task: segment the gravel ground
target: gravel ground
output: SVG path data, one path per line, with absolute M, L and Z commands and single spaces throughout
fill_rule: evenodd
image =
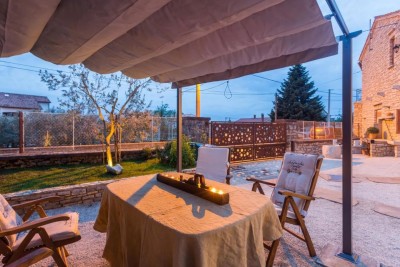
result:
M 353 176 L 362 179 L 360 183 L 353 183 L 353 195 L 360 203 L 353 207 L 353 247 L 355 252 L 363 257 L 370 257 L 388 266 L 400 266 L 400 219 L 395 218 L 376 213 L 372 209 L 376 203 L 382 203 L 400 207 L 400 184 L 387 184 L 370 182 L 364 177 L 400 177 L 400 158 L 368 158 L 360 156 L 355 156 L 353 162 Z M 69 262 L 71 266 L 108 266 L 107 262 L 101 257 L 105 242 L 106 236 L 93 230 L 93 224 L 98 212 L 99 204 L 91 206 L 77 206 L 49 211 L 50 214 L 58 214 L 70 210 L 80 212 L 80 229 L 82 236 L 82 240 L 67 247 L 70 253 Z M 318 254 L 326 244 L 341 246 L 342 238 L 342 205 L 318 198 L 310 207 L 306 222 Z M 305 243 L 295 238 L 289 234 L 285 233 L 281 242 L 275 262 L 275 266 L 317 266 L 309 256 Z M 249 175 L 253 175 L 266 179 L 276 176 L 280 167 L 280 161 L 275 160 L 263 162 L 242 164 L 233 167 L 234 177 L 231 184 L 249 189 L 251 185 L 244 178 Z M 323 164 L 322 173 L 327 174 L 341 174 L 341 160 L 330 160 L 326 159 Z M 340 191 L 342 186 L 340 180 L 328 181 L 320 178 L 317 187 Z M 50 257 L 35 266 L 54 266 Z M 265 187 L 266 194 L 270 193 L 271 189 Z M 296 226 L 294 229 L 299 230 Z

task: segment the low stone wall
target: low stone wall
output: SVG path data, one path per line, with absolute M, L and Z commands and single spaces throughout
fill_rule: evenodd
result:
M 0 169 L 23 168 L 31 167 L 48 166 L 64 164 L 103 163 L 103 158 L 105 161 L 105 153 L 98 151 L 90 151 L 86 152 L 82 151 L 74 151 L 76 152 L 56 153 L 24 154 L 2 155 L 0 157 Z M 143 159 L 144 154 L 142 149 L 138 150 L 125 150 L 121 151 L 121 155 L 123 160 L 138 160 Z M 155 148 L 156 146 L 163 147 L 164 143 L 164 142 L 157 143 L 148 143 L 147 147 L 151 148 Z
M 328 139 L 330 140 L 295 140 L 291 141 L 291 146 L 290 150 L 293 152 L 299 153 L 314 154 L 322 154 L 322 146 L 325 145 L 332 145 L 333 140 Z
M 90 205 L 101 200 L 102 194 L 107 184 L 108 184 L 116 180 L 108 180 L 106 181 L 96 182 L 77 185 L 56 187 L 39 190 L 30 190 L 13 193 L 5 194 L 3 195 L 10 204 L 13 205 L 21 203 L 26 201 L 39 199 L 44 197 L 55 196 L 60 196 L 62 200 L 53 202 L 49 202 L 43 205 L 45 209 L 51 209 L 74 205 L 81 204 Z
M 388 144 L 386 140 L 384 141 L 379 141 L 375 140 L 374 143 L 370 143 L 370 156 L 373 157 L 387 157 L 387 156 L 391 157 L 395 156 L 395 152 L 394 145 Z

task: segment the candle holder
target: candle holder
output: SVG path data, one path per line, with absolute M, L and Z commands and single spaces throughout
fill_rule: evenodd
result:
M 158 181 L 181 190 L 196 196 L 207 200 L 220 205 L 224 205 L 229 203 L 229 193 L 226 193 L 221 190 L 211 187 L 206 185 L 204 176 L 201 174 L 196 174 L 193 176 L 188 175 L 186 180 L 182 174 L 176 173 L 177 174 L 165 173 L 158 173 L 157 176 L 157 181 Z

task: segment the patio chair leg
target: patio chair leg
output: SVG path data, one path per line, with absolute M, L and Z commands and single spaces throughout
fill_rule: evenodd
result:
M 288 198 L 299 224 L 301 229 L 307 246 L 309 251 L 309 255 L 312 257 L 316 256 L 316 252 L 312 241 L 308 231 L 305 224 L 303 217 L 302 217 L 298 208 L 296 204 L 293 199 L 294 198 Z
M 63 252 L 61 248 L 56 248 L 56 249 L 52 251 L 54 251 L 53 256 L 52 256 L 54 260 L 58 267 L 68 267 L 66 260 L 63 254 Z
M 62 248 L 64 252 L 65 257 L 68 257 L 70 255 L 65 246 L 62 247 Z
M 301 219 L 300 226 L 302 230 L 304 237 L 306 241 L 307 246 L 309 251 L 309 255 L 312 257 L 316 256 L 316 252 L 312 241 L 308 231 L 306 227 L 303 219 Z
M 271 245 L 271 248 L 268 255 L 266 263 L 266 267 L 272 267 L 273 265 L 277 250 L 278 246 L 279 246 L 280 238 L 278 239 L 273 241 Z

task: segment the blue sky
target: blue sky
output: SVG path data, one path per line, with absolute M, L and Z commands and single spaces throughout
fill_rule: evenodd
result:
M 251 75 L 235 79 L 229 81 L 229 88 L 232 94 L 230 95 L 225 81 L 202 84 L 201 107 L 201 116 L 212 117 L 212 120 L 224 120 L 228 118 L 234 120 L 245 117 L 251 117 L 256 113 L 258 117 L 262 113 L 267 114 L 271 111 L 274 94 L 287 74 L 289 68 L 285 68 L 256 74 L 275 81 L 272 81 Z M 61 66 L 46 62 L 30 54 L 25 54 L 18 56 L 0 59 L 0 91 L 28 94 L 44 95 L 49 97 L 53 105 L 57 106 L 57 99 L 59 92 L 49 91 L 41 81 L 37 72 L 39 68 L 45 68 L 61 70 L 65 70 L 66 66 Z M 357 64 L 359 56 L 368 33 L 370 22 L 376 16 L 395 11 L 400 9 L 400 0 L 336 0 L 350 31 L 363 30 L 362 35 L 353 40 L 353 93 L 355 97 L 355 89 L 360 89 L 362 74 Z M 332 89 L 331 101 L 331 114 L 336 115 L 341 113 L 341 44 L 338 55 L 304 64 L 316 86 L 326 107 L 328 100 L 328 89 Z M 152 101 L 152 109 L 163 103 L 167 103 L 170 107 L 175 108 L 176 102 L 176 90 L 168 89 L 161 93 L 152 92 L 146 94 L 146 98 Z M 194 86 L 183 88 L 183 114 L 195 114 L 195 90 Z M 324 0 L 317 0 L 324 15 L 329 14 L 329 10 Z M 340 32 L 335 21 L 333 21 L 335 34 L 340 36 Z

